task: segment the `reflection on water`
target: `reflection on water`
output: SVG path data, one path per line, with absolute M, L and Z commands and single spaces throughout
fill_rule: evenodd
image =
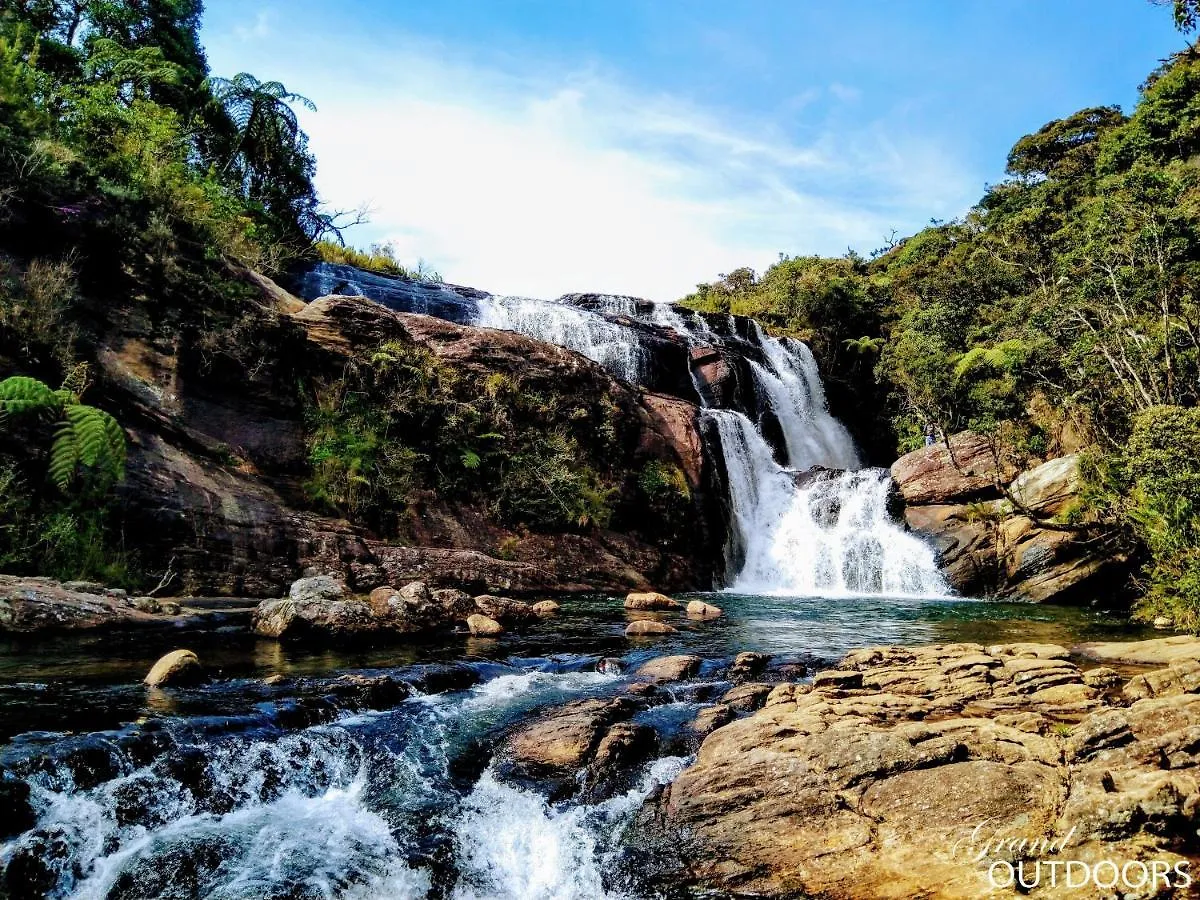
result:
M 1151 632 L 1132 626 L 1118 614 L 1077 608 L 950 599 L 788 597 L 725 594 L 697 595 L 724 608 L 724 618 L 696 623 L 675 612 L 654 615 L 677 626 L 679 633 L 631 641 L 623 635 L 629 617 L 619 598 L 595 596 L 563 599 L 560 615 L 498 638 L 480 638 L 461 633 L 382 646 L 325 648 L 258 639 L 243 628 L 225 628 L 212 632 L 67 635 L 37 640 L 0 641 L 0 740 L 25 730 L 99 730 L 148 715 L 238 714 L 260 699 L 251 689 L 265 676 L 318 677 L 348 670 L 399 671 L 416 664 L 467 659 L 502 661 L 556 658 L 618 656 L 630 666 L 657 654 L 685 652 L 720 661 L 746 650 L 770 653 L 780 658 L 832 662 L 853 647 L 884 643 L 1044 641 L 1069 645 L 1081 641 L 1146 636 Z M 160 654 L 181 645 L 197 651 L 214 679 L 211 686 L 149 695 L 139 682 Z

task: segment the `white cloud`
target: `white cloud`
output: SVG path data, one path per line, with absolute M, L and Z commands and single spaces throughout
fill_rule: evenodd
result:
M 264 8 L 257 11 L 248 23 L 240 23 L 234 26 L 234 34 L 240 41 L 247 42 L 267 37 L 271 31 L 272 9 Z
M 809 93 L 799 93 L 789 123 L 755 121 L 669 96 L 645 94 L 595 66 L 569 71 L 539 71 L 523 60 L 476 62 L 452 59 L 444 47 L 407 42 L 390 35 L 375 45 L 295 59 L 282 43 L 279 58 L 255 66 L 316 101 L 320 111 L 302 119 L 318 159 L 318 187 L 332 207 L 371 205 L 372 225 L 348 235 L 352 242 L 394 240 L 403 260 L 424 259 L 451 281 L 499 292 L 551 297 L 570 291 L 605 291 L 670 300 L 741 264 L 764 268 L 782 251 L 834 253 L 877 246 L 888 231 L 959 213 L 978 191 L 977 182 L 934 146 L 876 120 L 841 130 L 823 130 Z M 817 137 L 801 144 L 784 131 L 802 117 Z

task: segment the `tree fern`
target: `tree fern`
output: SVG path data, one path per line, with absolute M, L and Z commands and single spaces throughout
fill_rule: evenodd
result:
M 37 379 L 24 376 L 14 376 L 0 382 L 0 423 L 8 415 L 60 418 L 50 449 L 47 473 L 50 480 L 63 491 L 67 490 L 83 468 L 98 478 L 101 487 L 106 488 L 123 479 L 126 453 L 125 436 L 119 424 L 109 413 L 81 403 L 69 385 L 55 391 Z

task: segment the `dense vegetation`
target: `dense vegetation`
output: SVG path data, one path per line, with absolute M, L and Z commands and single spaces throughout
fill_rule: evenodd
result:
M 311 180 L 315 164 L 289 103 L 307 102 L 278 84 L 241 73 L 227 80 L 211 76 L 198 37 L 200 0 L 18 0 L 0 7 L 0 376 L 16 373 L 65 387 L 77 408 L 90 379 L 76 375 L 95 352 L 96 340 L 119 314 L 143 317 L 153 335 L 172 342 L 187 334 L 209 334 L 219 343 L 238 333 L 232 326 L 244 313 L 247 288 L 230 273 L 244 265 L 275 271 L 332 228 L 332 218 L 320 210 Z M 0 516 L 0 558 L 4 568 L 76 576 L 120 578 L 126 558 L 110 515 L 111 487 L 46 477 L 44 453 L 29 444 L 28 426 L 9 415 L 3 425 L 0 471 L 6 490 Z
M 1167 615 L 1183 626 L 1200 622 L 1200 304 L 1200 52 L 1195 45 L 1164 62 L 1147 80 L 1131 116 L 1114 107 L 1088 108 L 1047 124 L 1016 142 L 1007 160 L 1008 179 L 988 188 L 978 205 L 958 221 L 937 223 L 866 258 L 783 257 L 760 276 L 744 268 L 703 286 L 683 301 L 694 308 L 747 314 L 810 341 L 837 386 L 858 400 L 855 409 L 881 411 L 879 420 L 859 422 L 861 431 L 891 435 L 886 450 L 903 452 L 918 446 L 927 422 L 946 435 L 970 428 L 993 436 L 997 450 L 1025 463 L 1083 449 L 1090 478 L 1087 506 L 1070 511 L 1071 523 L 1104 522 L 1123 530 L 1146 556 L 1144 616 Z M 1195 3 L 1178 3 L 1177 20 L 1183 29 L 1195 25 Z
M 322 208 L 312 185 L 315 164 L 295 111 L 313 104 L 282 84 L 243 73 L 221 78 L 210 72 L 198 36 L 201 0 L 20 0 L 0 6 L 0 522 L 0 571 L 138 584 L 139 559 L 125 547 L 117 450 L 125 441 L 111 412 L 132 426 L 144 411 L 106 377 L 97 353 L 120 346 L 126 335 L 175 359 L 179 376 L 215 390 L 251 385 L 278 414 L 301 419 L 308 453 L 302 470 L 277 473 L 292 502 L 342 516 L 388 537 L 402 534 L 404 516 L 430 490 L 446 501 L 473 503 L 497 524 L 516 529 L 587 530 L 626 518 L 659 536 L 682 525 L 689 490 L 680 472 L 662 466 L 632 473 L 614 445 L 611 402 L 605 397 L 565 398 L 501 376 L 481 381 L 404 342 L 385 343 L 333 378 L 297 355 L 287 322 L 265 305 L 250 270 L 276 276 L 294 264 L 317 260 L 349 264 L 392 276 L 438 281 L 437 272 L 403 266 L 388 244 L 360 251 L 344 245 L 337 215 Z M 217 448 L 218 465 L 243 462 Z

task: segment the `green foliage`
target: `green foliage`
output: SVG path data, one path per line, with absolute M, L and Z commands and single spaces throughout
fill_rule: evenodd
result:
M 123 478 L 126 449 L 124 433 L 114 418 L 104 411 L 82 404 L 69 386 L 56 391 L 37 380 L 26 376 L 13 376 L 0 382 L 0 424 L 7 424 L 11 417 L 31 417 L 46 421 L 58 421 L 48 453 L 47 476 L 61 490 L 67 492 L 83 474 L 90 490 L 101 495 Z
M 313 501 L 390 535 L 402 531 L 404 511 L 421 490 L 434 490 L 443 498 L 481 503 L 504 524 L 547 530 L 605 527 L 612 518 L 615 487 L 605 472 L 605 449 L 613 439 L 604 397 L 577 407 L 578 400 L 557 394 L 545 395 L 502 373 L 472 377 L 442 362 L 421 347 L 394 341 L 382 344 L 335 383 L 317 387 L 308 407 L 310 477 L 305 488 Z
M 390 244 L 375 243 L 366 251 L 346 246 L 333 241 L 323 240 L 314 245 L 316 252 L 323 261 L 331 263 L 348 265 L 389 276 L 433 283 L 439 283 L 443 281 L 439 273 L 425 267 L 424 262 L 419 262 L 415 269 L 403 266 L 397 258 L 394 247 Z

